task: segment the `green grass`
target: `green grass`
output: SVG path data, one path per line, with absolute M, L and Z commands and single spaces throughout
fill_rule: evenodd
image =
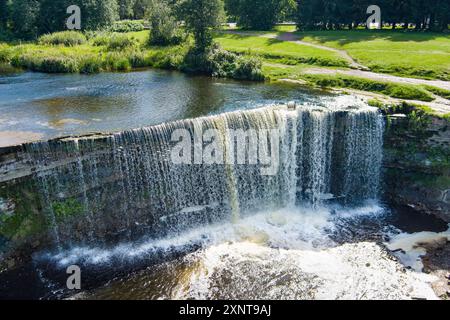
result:
M 403 76 L 407 76 L 428 79 L 433 79 L 450 80 L 450 36 L 445 34 L 392 31 L 388 30 L 376 31 L 357 30 L 359 31 L 326 31 L 304 32 L 296 32 L 298 39 L 309 42 L 323 45 L 347 51 L 355 60 L 368 67 L 373 71 Z
M 316 48 L 278 40 L 274 39 L 255 36 L 246 36 L 231 34 L 217 34 L 215 39 L 224 49 L 238 53 L 246 53 L 260 56 L 264 58 L 274 60 L 274 62 L 282 63 L 287 65 L 306 64 L 310 64 L 324 66 L 332 66 L 347 67 L 348 63 L 337 54 L 333 52 Z
M 443 98 L 450 100 L 450 91 L 440 88 L 432 86 L 424 86 L 425 89 Z
M 394 98 L 410 100 L 416 100 L 429 102 L 434 100 L 432 96 L 420 86 L 406 85 L 389 82 L 376 81 L 363 78 L 339 75 L 331 76 L 333 75 L 302 75 L 306 80 L 318 86 L 323 87 L 348 88 L 358 90 L 378 93 L 386 95 Z
M 113 40 L 103 44 L 92 45 L 96 38 L 91 39 L 89 44 L 68 47 L 59 45 L 55 46 L 50 45 L 30 44 L 12 45 L 0 44 L 0 63 L 8 63 L 15 67 L 41 72 L 54 73 L 95 73 L 103 71 L 128 71 L 133 68 L 154 67 L 174 69 L 180 66 L 189 46 L 188 44 L 176 46 L 162 47 L 148 47 L 140 44 L 138 39 L 136 44 L 128 39 L 132 39 L 132 35 L 111 38 Z

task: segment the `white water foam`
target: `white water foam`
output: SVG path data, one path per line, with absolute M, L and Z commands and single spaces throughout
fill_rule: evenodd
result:
M 54 254 L 47 254 L 46 257 L 54 261 L 61 267 L 80 262 L 87 264 L 106 264 L 114 260 L 131 261 L 135 259 L 141 259 L 158 252 L 173 251 L 180 251 L 193 245 L 210 246 L 231 242 L 239 243 L 243 241 L 247 241 L 262 244 L 273 248 L 318 250 L 333 247 L 337 244 L 329 237 L 336 228 L 335 221 L 349 218 L 354 219 L 363 216 L 378 216 L 384 212 L 383 208 L 374 202 L 369 202 L 365 205 L 357 208 L 346 209 L 342 207 L 320 207 L 316 208 L 304 207 L 294 207 L 260 213 L 240 219 L 237 223 L 227 222 L 220 224 L 202 226 L 183 233 L 160 239 L 121 244 L 109 249 L 97 247 L 77 247 Z

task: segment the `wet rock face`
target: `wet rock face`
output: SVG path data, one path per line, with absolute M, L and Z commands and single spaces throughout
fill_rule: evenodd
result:
M 334 109 L 303 107 L 288 111 L 282 105 L 190 120 L 186 120 L 112 134 L 57 139 L 0 150 L 0 189 L 1 207 L 0 234 L 3 238 L 0 252 L 18 252 L 33 249 L 30 243 L 39 243 L 39 249 L 51 245 L 64 248 L 79 244 L 107 245 L 123 241 L 133 241 L 145 235 L 154 238 L 158 238 L 243 214 L 269 208 L 276 208 L 305 203 L 315 204 L 334 195 L 354 203 L 378 196 L 382 149 L 383 119 L 377 109 L 368 107 Z M 170 160 L 174 142 L 170 134 L 179 129 L 186 130 L 192 138 L 197 130 L 216 129 L 220 134 L 221 148 L 227 152 L 232 150 L 228 129 L 265 131 L 277 129 L 279 142 L 279 169 L 272 175 L 262 175 L 259 164 L 237 164 L 229 167 L 222 164 L 177 164 Z
M 389 202 L 399 205 L 406 205 L 418 211 L 434 215 L 450 223 L 450 121 L 434 117 L 419 125 L 411 123 L 411 119 L 404 118 L 393 121 L 386 131 L 385 138 L 384 171 L 384 196 Z

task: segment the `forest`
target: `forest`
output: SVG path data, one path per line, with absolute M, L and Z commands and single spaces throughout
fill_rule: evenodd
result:
M 383 26 L 387 28 L 441 31 L 448 30 L 448 25 L 450 21 L 450 1 L 446 0 L 427 1 L 423 0 L 380 0 L 376 3 L 368 0 L 226 0 L 217 2 L 225 9 L 224 18 L 229 22 L 237 22 L 238 26 L 244 29 L 263 30 L 269 30 L 277 23 L 286 21 L 295 22 L 300 30 L 328 30 L 351 29 L 365 26 L 368 15 L 366 11 L 369 5 L 375 4 L 380 7 Z M 46 33 L 50 33 L 66 29 L 65 23 L 68 16 L 66 9 L 71 5 L 77 5 L 81 8 L 83 22 L 82 29 L 87 30 L 98 30 L 110 27 L 118 20 L 137 20 L 155 16 L 155 8 L 166 8 L 170 10 L 177 11 L 185 0 L 31 0 L 0 0 L 0 22 L 1 38 L 15 38 L 26 39 L 33 38 Z M 183 16 L 177 15 L 180 21 L 184 20 Z M 191 1 L 201 4 L 202 0 Z M 161 12 L 156 11 L 156 16 Z

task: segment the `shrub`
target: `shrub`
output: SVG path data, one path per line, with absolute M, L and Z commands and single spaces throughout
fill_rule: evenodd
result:
M 11 60 L 11 64 L 16 67 L 28 69 L 34 71 L 50 73 L 74 73 L 78 72 L 78 64 L 76 60 L 70 57 L 64 56 L 42 56 L 30 53 L 27 53 L 22 55 L 16 56 Z
M 80 73 L 91 74 L 100 72 L 102 68 L 102 61 L 100 57 L 94 56 L 90 56 L 81 60 L 79 64 L 80 65 L 79 70 Z
M 0 44 L 0 62 L 4 63 L 9 62 L 9 61 L 11 57 L 11 48 L 9 45 L 5 44 Z
M 91 41 L 92 45 L 97 46 L 108 46 L 112 35 L 109 33 L 102 32 L 100 33 L 96 33 L 96 34 L 92 36 Z
M 147 67 L 149 64 L 145 55 L 142 51 L 132 51 L 129 55 L 128 59 L 130 63 L 133 68 L 140 68 Z
M 113 71 L 129 71 L 132 67 L 127 55 L 123 53 L 115 52 L 111 52 L 106 55 L 106 56 L 104 64 L 107 69 Z
M 238 58 L 237 55 L 223 49 L 217 47 L 210 51 L 206 58 L 207 71 L 211 73 L 215 77 L 232 77 L 237 67 L 237 62 Z
M 262 61 L 254 57 L 239 57 L 237 62 L 237 66 L 233 74 L 233 78 L 238 79 L 242 79 L 256 81 L 261 81 L 265 78 L 262 71 Z
M 225 77 L 246 80 L 260 81 L 264 79 L 262 71 L 262 62 L 258 59 L 254 57 L 250 57 L 239 56 L 215 45 L 205 52 L 202 52 L 194 49 L 189 52 L 186 56 L 182 69 L 188 72 L 199 72 L 209 74 L 215 77 Z
M 80 45 L 86 43 L 86 37 L 82 33 L 74 31 L 64 31 L 62 32 L 58 32 L 44 35 L 39 38 L 39 43 L 45 45 L 56 45 L 73 46 Z
M 107 49 L 111 51 L 118 50 L 123 50 L 132 47 L 136 45 L 136 41 L 133 37 L 129 37 L 126 35 L 118 34 L 114 34 L 109 38 L 109 42 L 107 48 Z
M 141 31 L 145 29 L 144 22 L 143 20 L 120 20 L 122 21 L 117 21 L 111 26 L 110 31 L 115 32 L 123 33 L 132 32 L 136 32 Z

